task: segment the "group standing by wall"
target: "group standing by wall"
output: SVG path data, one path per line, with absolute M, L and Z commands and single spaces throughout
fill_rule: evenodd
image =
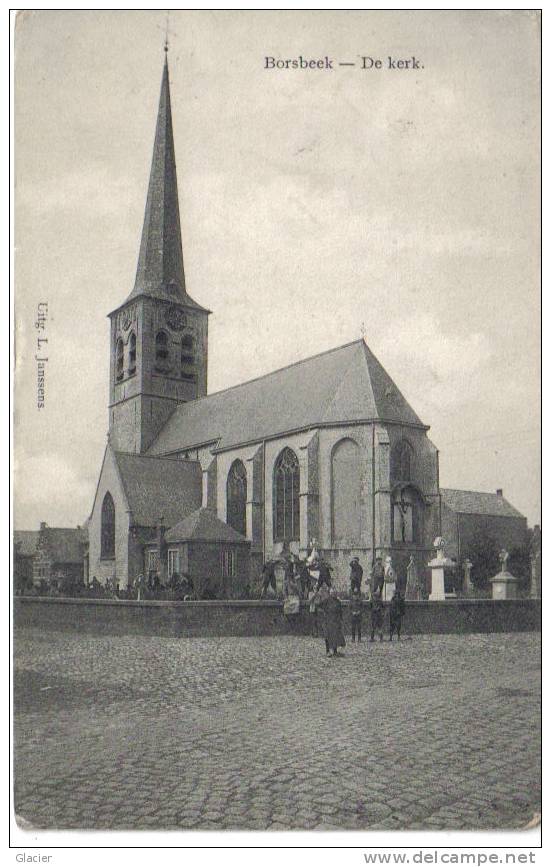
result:
M 301 601 L 308 601 L 312 635 L 324 637 L 326 656 L 337 656 L 340 648 L 345 646 L 342 603 L 332 583 L 331 573 L 332 569 L 313 547 L 304 561 L 288 553 L 278 565 L 283 565 L 284 616 L 291 618 L 300 613 Z M 383 564 L 382 557 L 377 557 L 371 570 L 366 596 L 362 593 L 363 569 L 357 556 L 350 561 L 349 594 L 351 634 L 352 642 L 361 642 L 364 614 L 369 613 L 370 627 L 370 640 L 374 642 L 376 634 L 383 641 L 386 611 L 388 607 L 389 641 L 395 635 L 400 639 L 402 624 L 405 613 L 405 600 L 398 586 L 390 558 Z M 262 585 L 261 598 L 266 597 L 270 591 L 276 596 L 276 568 L 278 561 L 269 560 L 265 563 L 262 573 Z

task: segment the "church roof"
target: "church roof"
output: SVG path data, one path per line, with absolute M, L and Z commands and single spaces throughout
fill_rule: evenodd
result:
M 134 524 L 141 526 L 156 526 L 162 516 L 165 526 L 172 526 L 201 505 L 202 495 L 202 471 L 199 462 L 178 459 L 154 458 L 120 452 L 114 452 L 122 483 L 131 512 Z
M 178 406 L 168 420 L 149 450 L 152 455 L 166 454 L 216 441 L 218 448 L 223 449 L 313 427 L 341 423 L 377 421 L 425 427 L 380 363 L 362 340 L 357 340 L 247 382 Z
M 146 294 L 187 305 L 196 309 L 205 310 L 186 293 L 181 236 L 176 167 L 172 122 L 168 65 L 166 59 L 163 72 L 150 176 L 135 284 L 130 297 Z
M 521 518 L 525 517 L 509 503 L 503 496 L 496 493 L 469 491 L 441 488 L 441 494 L 444 504 L 453 511 L 458 513 Z
M 247 543 L 247 539 L 241 534 L 218 518 L 213 510 L 206 508 L 199 508 L 167 532 L 165 538 L 167 542 L 197 541 L 243 543 Z

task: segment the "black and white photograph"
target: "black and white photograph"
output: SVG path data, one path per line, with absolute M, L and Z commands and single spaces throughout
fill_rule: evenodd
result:
M 13 819 L 20 842 L 43 832 L 184 832 L 199 847 L 204 832 L 220 832 L 218 846 L 230 846 L 234 832 L 260 832 L 268 848 L 278 832 L 292 832 L 299 845 L 323 847 L 336 831 L 368 847 L 378 832 L 423 832 L 519 832 L 519 845 L 538 846 L 541 817 L 541 611 L 540 12 L 536 10 L 59 10 L 18 11 L 14 27 L 14 295 L 13 516 L 10 587 L 13 646 Z

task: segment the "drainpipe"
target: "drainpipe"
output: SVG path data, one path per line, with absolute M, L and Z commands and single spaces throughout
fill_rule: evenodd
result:
M 262 489 L 262 543 L 263 565 L 266 561 L 266 452 L 266 442 L 265 438 L 262 442 L 263 452 L 263 466 Z
M 376 476 L 375 469 L 375 425 L 373 422 L 372 427 L 372 567 L 374 563 L 376 554 L 375 549 L 375 543 L 376 539 L 375 532 L 375 483 Z
M 439 501 L 439 510 L 438 535 L 442 535 L 442 499 L 440 490 L 439 473 L 439 451 L 437 448 L 436 453 L 436 468 L 437 482 L 437 486 Z

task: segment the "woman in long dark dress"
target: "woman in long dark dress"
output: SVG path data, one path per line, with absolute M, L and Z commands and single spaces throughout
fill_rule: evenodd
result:
M 337 596 L 336 588 L 331 588 L 328 598 L 322 603 L 324 615 L 323 622 L 323 632 L 325 640 L 326 650 L 327 656 L 338 656 L 338 647 L 345 647 L 345 642 L 342 624 L 342 606 L 340 601 Z

